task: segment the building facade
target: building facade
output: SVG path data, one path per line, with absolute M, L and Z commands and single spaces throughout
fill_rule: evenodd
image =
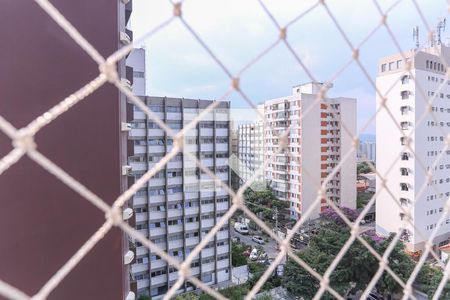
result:
M 299 219 L 314 203 L 318 195 L 318 189 L 327 176 L 338 166 L 344 156 L 348 156 L 326 186 L 326 196 L 331 200 L 342 206 L 356 208 L 356 153 L 352 146 L 353 137 L 356 133 L 356 100 L 349 98 L 329 98 L 317 101 L 319 91 L 322 87 L 322 83 L 309 83 L 294 87 L 292 95 L 266 101 L 264 105 L 265 124 L 264 129 L 264 159 L 268 161 L 265 176 L 278 198 L 290 203 L 290 218 Z M 321 199 L 321 204 L 316 206 L 309 218 L 317 218 L 322 208 L 326 206 L 325 199 Z M 287 135 L 287 139 L 283 141 L 280 137 L 290 126 L 290 130 Z M 285 148 L 281 153 L 277 153 L 284 142 Z M 343 121 L 349 133 L 341 127 Z
M 361 141 L 359 145 L 358 150 L 357 157 L 359 162 L 367 161 L 376 162 L 376 144 L 375 142 L 365 141 Z
M 264 182 L 264 171 L 260 169 L 264 163 L 264 126 L 262 120 L 257 122 L 248 124 L 239 124 L 237 133 L 238 139 L 238 146 L 237 150 L 238 160 L 238 174 L 240 185 L 244 184 L 256 174 L 257 176 L 255 182 Z
M 382 174 L 386 174 L 392 168 L 385 184 L 391 193 L 382 188 L 382 182 L 377 182 L 377 196 L 376 206 L 377 214 L 376 227 L 379 234 L 387 235 L 392 232 L 398 232 L 403 218 L 408 217 L 402 209 L 410 210 L 410 219 L 415 226 L 408 225 L 403 235 L 408 251 L 421 251 L 434 229 L 439 226 L 438 232 L 433 241 L 435 245 L 444 244 L 450 237 L 450 218 L 440 227 L 437 223 L 443 212 L 446 199 L 450 196 L 450 151 L 444 151 L 447 136 L 450 132 L 450 84 L 445 75 L 446 69 L 437 53 L 441 53 L 447 64 L 450 62 L 450 49 L 442 44 L 435 47 L 422 50 L 413 50 L 403 53 L 411 67 L 413 78 L 404 71 L 405 62 L 401 53 L 383 58 L 378 63 L 379 72 L 376 81 L 377 88 L 385 97 L 377 96 L 377 110 L 383 103 L 390 112 L 383 109 L 376 116 L 377 144 L 377 170 Z M 428 108 L 432 114 L 427 114 L 423 120 L 419 122 Z M 428 172 L 432 174 L 432 178 L 428 181 Z M 435 160 L 441 155 L 440 160 L 434 165 Z M 432 101 L 429 108 L 428 101 Z M 408 143 L 412 149 L 407 148 Z
M 212 112 L 208 114 L 192 129 L 186 133 L 183 150 L 172 159 L 154 176 L 148 181 L 147 186 L 138 191 L 133 198 L 133 209 L 135 213 L 135 228 L 173 257 L 183 261 L 200 241 L 226 212 L 229 208 L 230 196 L 215 181 L 197 167 L 195 162 L 183 155 L 188 151 L 195 156 L 221 180 L 227 185 L 231 184 L 228 162 L 230 142 L 229 102 L 222 102 Z M 141 49 L 133 49 L 126 63 L 133 68 L 133 92 L 141 97 L 148 107 L 175 132 L 179 132 L 213 101 L 160 97 L 147 97 L 141 93 L 145 93 L 145 51 Z M 129 157 L 130 176 L 136 180 L 169 153 L 173 146 L 173 140 L 138 108 L 134 107 L 129 137 L 134 154 Z M 161 299 L 178 278 L 178 270 L 172 266 L 138 242 L 134 241 L 136 249 L 136 261 L 130 268 L 136 282 L 138 295 L 149 295 L 153 299 Z M 194 260 L 191 265 L 193 274 L 205 283 L 221 288 L 228 285 L 231 279 L 230 238 L 229 223 L 225 224 L 207 246 Z M 196 288 L 187 281 L 177 293 L 183 293 Z

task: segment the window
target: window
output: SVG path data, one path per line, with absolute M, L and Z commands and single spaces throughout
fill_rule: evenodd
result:
M 409 97 L 409 93 L 410 95 L 409 91 L 402 91 L 401 94 L 402 99 L 408 99 Z
M 407 130 L 409 127 L 409 122 L 401 122 L 400 124 L 402 129 L 405 130 Z
M 381 72 L 385 72 L 386 70 L 386 64 L 382 64 L 381 67 Z
M 146 73 L 139 71 L 133 71 L 133 77 L 138 78 L 144 78 L 144 74 Z
M 406 168 L 401 168 L 400 171 L 401 171 L 401 175 L 404 176 L 408 176 L 408 169 Z
M 154 277 L 166 274 L 166 269 L 162 269 L 160 270 L 151 272 L 150 276 L 153 278 Z
M 407 114 L 410 109 L 410 107 L 408 106 L 401 106 L 400 111 L 401 109 L 401 114 L 403 115 Z
M 395 70 L 394 69 L 394 62 L 390 62 L 389 65 L 389 71 Z
M 183 220 L 181 219 L 177 219 L 173 220 L 169 220 L 168 223 L 169 226 L 181 225 L 183 224 Z
M 207 282 L 211 282 L 212 280 L 212 273 L 207 273 L 209 274 L 202 274 L 201 278 L 202 282 L 207 283 Z
M 409 76 L 407 75 L 403 75 L 405 76 L 402 76 L 401 80 L 402 84 L 407 84 L 409 81 Z
M 404 183 L 400 183 L 401 190 L 404 191 L 409 191 L 409 189 L 408 184 Z
M 407 138 L 406 137 L 402 137 L 400 138 L 401 144 L 402 145 L 406 145 Z
M 154 105 L 150 104 L 152 105 L 148 105 L 150 110 L 152 110 L 154 112 L 163 112 L 163 108 L 162 105 Z
M 396 64 L 398 65 L 396 65 L 397 69 L 400 69 L 402 66 L 402 60 L 397 60 Z
M 181 111 L 181 107 L 177 106 L 167 106 L 167 112 L 176 113 L 182 112 Z
M 158 228 L 163 228 L 165 227 L 165 223 L 162 221 L 160 222 L 150 223 L 150 227 L 151 229 Z

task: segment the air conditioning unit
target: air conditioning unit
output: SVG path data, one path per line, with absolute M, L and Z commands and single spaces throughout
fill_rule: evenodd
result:
M 131 218 L 133 215 L 133 210 L 131 208 L 127 208 L 123 210 L 123 220 L 127 220 Z
M 132 167 L 128 165 L 124 165 L 126 166 L 122 166 L 122 175 L 126 176 L 131 174 L 130 173 L 132 169 Z
M 125 78 L 121 78 L 121 81 L 122 85 L 123 85 L 131 91 L 132 90 L 132 86 L 130 81 L 129 80 Z
M 126 32 L 122 32 L 121 30 L 119 37 L 120 37 L 120 42 L 125 45 L 127 45 L 131 43 L 131 39 Z
M 129 292 L 126 297 L 125 300 L 135 300 L 136 298 L 135 294 L 133 293 L 135 292 L 130 291 Z
M 133 261 L 134 257 L 134 252 L 130 250 L 124 255 L 124 264 L 127 265 L 131 263 Z
M 121 125 L 121 131 L 126 132 L 131 130 L 132 128 L 130 123 L 122 122 Z

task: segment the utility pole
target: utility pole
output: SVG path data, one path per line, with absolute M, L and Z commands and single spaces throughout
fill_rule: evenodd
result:
M 275 207 L 275 230 L 278 237 L 278 209 L 279 208 Z

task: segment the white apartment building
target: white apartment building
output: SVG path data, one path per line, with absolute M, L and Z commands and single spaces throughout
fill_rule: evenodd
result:
M 258 174 L 255 182 L 264 182 L 264 171 L 259 171 L 264 162 L 264 126 L 262 121 L 257 122 L 248 124 L 242 124 L 238 125 L 238 149 L 237 153 L 239 165 L 238 166 L 238 174 L 240 185 L 244 184 L 246 182 L 256 174 Z
M 318 101 L 318 94 L 323 84 L 315 82 L 294 86 L 292 95 L 266 101 L 264 105 L 264 113 L 266 120 L 264 131 L 264 145 L 265 159 L 268 163 L 265 176 L 280 199 L 290 202 L 290 217 L 297 220 L 311 207 L 318 196 L 318 190 L 324 180 L 338 164 L 345 155 L 349 155 L 344 163 L 326 186 L 326 194 L 329 199 L 344 207 L 356 208 L 356 152 L 352 146 L 353 137 L 356 133 L 356 99 L 346 98 L 329 98 Z M 281 153 L 277 154 L 282 142 L 279 137 L 291 125 L 287 141 L 286 150 Z M 309 218 L 313 219 L 319 216 L 321 209 L 327 206 L 324 199 L 320 199 L 321 203 L 315 207 Z M 343 121 L 349 132 L 345 131 L 342 126 Z M 302 119 L 299 117 L 303 113 Z
M 208 114 L 192 129 L 188 131 L 185 137 L 183 151 L 170 160 L 159 172 L 148 181 L 147 185 L 136 193 L 133 198 L 133 207 L 135 215 L 135 228 L 166 252 L 180 261 L 184 260 L 205 235 L 210 231 L 230 207 L 230 198 L 227 192 L 215 181 L 197 167 L 195 162 L 183 155 L 188 151 L 193 154 L 223 182 L 230 186 L 230 173 L 228 165 L 230 142 L 229 102 L 222 101 L 214 111 Z M 129 175 L 136 180 L 153 167 L 173 148 L 173 140 L 138 108 L 134 106 L 129 139 L 129 152 L 134 153 L 127 159 L 130 168 Z M 149 295 L 153 299 L 161 299 L 168 290 L 178 280 L 178 270 L 137 241 L 133 241 L 135 245 L 135 260 L 131 267 L 131 271 L 137 282 L 137 295 Z M 192 273 L 206 284 L 221 288 L 228 285 L 231 279 L 230 236 L 229 224 L 227 222 L 194 260 L 191 265 Z M 149 108 L 174 131 L 178 132 L 208 106 L 212 101 L 149 96 L 139 95 Z M 187 292 L 196 288 L 186 281 L 177 293 Z M 134 72 L 133 87 L 142 78 L 138 67 Z M 142 65 L 142 60 L 132 59 L 128 65 Z M 138 91 L 145 91 L 145 84 L 138 87 Z
M 397 54 L 382 58 L 378 64 L 377 88 L 386 98 L 385 104 L 396 121 L 391 118 L 386 110 L 381 110 L 376 116 L 377 154 L 377 169 L 382 176 L 386 175 L 386 186 L 393 193 L 394 199 L 382 186 L 382 182 L 377 180 L 376 223 L 377 233 L 385 235 L 398 232 L 401 221 L 405 216 L 400 207 L 411 210 L 410 217 L 416 230 L 410 224 L 403 235 L 408 251 L 421 251 L 434 229 L 439 226 L 438 233 L 432 243 L 436 245 L 445 244 L 450 237 L 450 218 L 446 220 L 442 226 L 437 225 L 437 221 L 442 215 L 445 203 L 450 195 L 450 151 L 446 151 L 435 167 L 432 166 L 438 156 L 442 154 L 447 136 L 450 132 L 450 84 L 445 75 L 446 70 L 436 51 L 440 52 L 448 64 L 450 60 L 450 49 L 442 44 L 435 47 L 422 50 L 412 50 L 404 53 L 407 61 L 411 63 L 413 79 L 403 70 L 405 63 L 401 54 Z M 419 120 L 427 109 L 427 101 L 434 99 L 430 108 L 435 118 L 429 114 L 418 124 Z M 377 110 L 384 100 L 377 95 Z M 432 173 L 431 181 L 427 183 L 427 172 Z M 409 142 L 413 152 L 404 147 Z M 393 163 L 393 169 L 387 173 Z M 410 140 L 404 137 L 411 135 Z M 419 196 L 419 191 L 424 189 Z

